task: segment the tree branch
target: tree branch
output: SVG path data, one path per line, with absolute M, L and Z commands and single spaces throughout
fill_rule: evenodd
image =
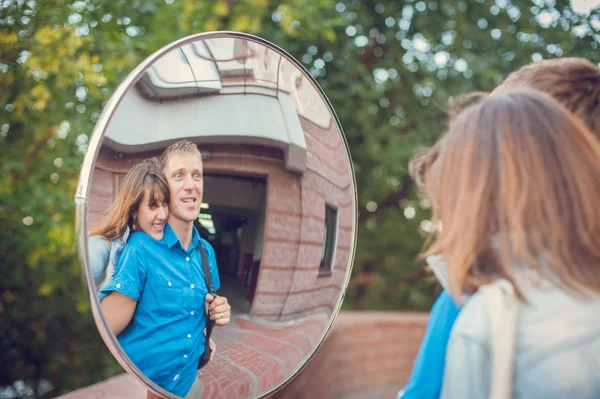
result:
M 33 146 L 29 150 L 25 156 L 23 160 L 24 164 L 23 168 L 19 170 L 12 170 L 10 178 L 11 186 L 15 184 L 18 179 L 22 177 L 24 173 L 27 168 L 39 153 L 48 140 L 54 136 L 58 129 L 58 126 L 53 126 L 47 130 L 43 137 L 37 140 Z
M 421 267 L 412 273 L 406 276 L 396 279 L 385 287 L 385 292 L 397 290 L 400 284 L 404 283 L 413 284 L 423 279 L 427 276 L 428 272 L 425 267 Z M 362 273 L 353 277 L 350 281 L 348 285 L 348 289 L 367 286 L 373 283 L 377 278 L 377 273 L 367 272 L 369 273 Z
M 394 292 L 399 290 L 400 284 L 405 283 L 411 285 L 413 285 L 418 282 L 424 280 L 429 274 L 429 270 L 425 267 L 421 267 L 409 275 L 408 275 L 394 280 L 387 284 L 383 289 L 384 293 L 389 293 Z
M 362 286 L 371 284 L 376 278 L 376 274 L 372 273 L 362 273 L 358 275 L 353 277 L 352 277 L 349 283 L 347 288 L 350 289 L 355 288 L 359 286 Z
M 410 192 L 413 186 L 412 180 L 408 180 L 406 183 L 401 186 L 397 190 L 390 192 L 386 198 L 382 201 L 377 204 L 377 212 L 369 212 L 365 206 L 359 207 L 359 212 L 358 223 L 360 224 L 365 222 L 368 217 L 379 211 L 393 207 L 398 206 L 399 201 L 405 198 Z

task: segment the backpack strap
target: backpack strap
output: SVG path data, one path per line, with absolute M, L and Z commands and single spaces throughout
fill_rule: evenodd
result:
M 198 245 L 201 255 L 202 265 L 205 277 L 208 290 L 211 295 L 215 298 L 217 297 L 217 293 L 212 283 L 212 276 L 206 250 L 199 241 Z M 210 319 L 209 315 L 207 312 L 206 327 L 206 331 L 205 350 L 203 354 L 200 358 L 197 369 L 199 369 L 205 366 L 208 362 L 210 357 L 211 349 L 209 343 L 213 328 L 215 324 L 215 321 Z
M 514 288 L 507 280 L 500 279 L 490 284 L 480 287 L 486 302 L 489 321 L 489 343 L 491 359 L 490 376 L 490 399 L 508 399 L 513 397 L 514 362 L 516 346 L 516 332 L 518 320 L 519 303 Z
M 199 241 L 198 246 L 201 254 L 202 264 L 207 286 L 209 293 L 215 297 L 217 296 L 217 292 L 212 283 L 212 275 L 210 269 L 210 267 L 206 250 Z

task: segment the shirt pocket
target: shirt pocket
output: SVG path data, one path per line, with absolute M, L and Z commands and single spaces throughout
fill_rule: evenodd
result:
M 200 312 L 205 313 L 205 297 L 208 292 L 202 283 L 196 283 L 193 289 L 190 289 L 185 302 L 190 309 L 196 312 Z
M 181 314 L 183 310 L 182 302 L 183 292 L 183 288 L 175 281 L 159 274 L 156 276 L 155 287 L 156 300 L 155 309 L 158 315 L 166 317 L 172 317 Z

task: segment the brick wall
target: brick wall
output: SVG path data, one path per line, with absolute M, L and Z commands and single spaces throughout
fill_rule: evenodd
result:
M 270 399 L 324 399 L 393 398 L 409 377 L 410 371 L 426 326 L 428 314 L 420 313 L 388 312 L 340 312 L 327 338 L 321 348 L 300 374 L 281 390 L 270 396 Z M 202 397 L 245 399 L 262 384 L 274 383 L 283 375 L 281 365 L 285 363 L 288 373 L 297 358 L 295 346 L 308 344 L 302 335 L 310 336 L 317 318 L 311 317 L 298 329 L 277 328 L 267 341 L 253 342 L 251 337 L 225 337 L 240 327 L 232 326 L 231 331 L 217 339 L 217 358 L 203 369 L 203 373 L 211 382 L 207 384 Z M 57 399 L 146 399 L 146 390 L 143 385 L 130 375 L 125 374 L 62 396 Z M 265 334 L 265 323 L 251 323 L 243 328 L 255 333 L 255 338 Z M 233 367 L 226 360 L 238 356 L 243 369 Z M 280 355 L 279 361 L 274 360 L 275 353 Z M 240 345 L 240 349 L 236 349 L 235 344 Z M 249 371 L 256 377 L 251 378 Z
M 323 346 L 304 370 L 290 383 L 269 398 L 272 399 L 299 399 L 308 398 L 313 399 L 394 398 L 409 378 L 413 363 L 425 330 L 428 315 L 420 313 L 382 312 L 341 312 Z
M 299 230 L 300 236 L 297 259 L 292 280 L 292 286 L 287 294 L 281 318 L 286 319 L 320 310 L 332 311 L 338 300 L 346 277 L 353 241 L 352 232 L 354 221 L 354 198 L 352 174 L 340 132 L 331 119 L 328 128 L 323 128 L 305 118 L 300 118 L 307 145 L 307 170 L 302 178 L 301 193 L 302 218 Z M 330 205 L 337 209 L 338 214 L 337 237 L 332 272 L 328 275 L 318 275 L 325 229 L 325 204 Z
M 352 175 L 340 133 L 332 122 L 327 130 L 301 117 L 307 144 L 307 170 L 302 176 L 286 171 L 282 151 L 267 148 L 246 146 L 204 145 L 201 150 L 210 152 L 210 157 L 204 161 L 204 171 L 208 174 L 224 174 L 266 178 L 266 215 L 261 259 L 255 259 L 259 268 L 255 292 L 250 294 L 252 302 L 251 315 L 270 320 L 289 320 L 317 313 L 331 312 L 338 301 L 345 278 L 352 246 L 354 216 Z M 92 227 L 102 216 L 101 212 L 108 208 L 116 196 L 117 176 L 125 174 L 134 164 L 145 158 L 159 153 L 148 153 L 132 155 L 113 154 L 104 149 L 99 155 L 92 179 L 89 221 Z M 338 213 L 338 225 L 332 272 L 324 275 L 319 272 L 325 227 L 325 204 L 335 207 Z M 241 258 L 246 259 L 250 254 L 242 253 Z

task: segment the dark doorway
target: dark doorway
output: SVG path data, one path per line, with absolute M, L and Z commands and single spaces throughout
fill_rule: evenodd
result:
M 204 194 L 202 209 L 196 224 L 201 236 L 209 241 L 215 250 L 221 283 L 220 294 L 227 297 L 232 307 L 232 316 L 243 314 L 249 314 L 256 286 L 253 276 L 257 276 L 257 266 L 262 251 L 266 201 L 266 180 L 239 176 L 205 175 Z

